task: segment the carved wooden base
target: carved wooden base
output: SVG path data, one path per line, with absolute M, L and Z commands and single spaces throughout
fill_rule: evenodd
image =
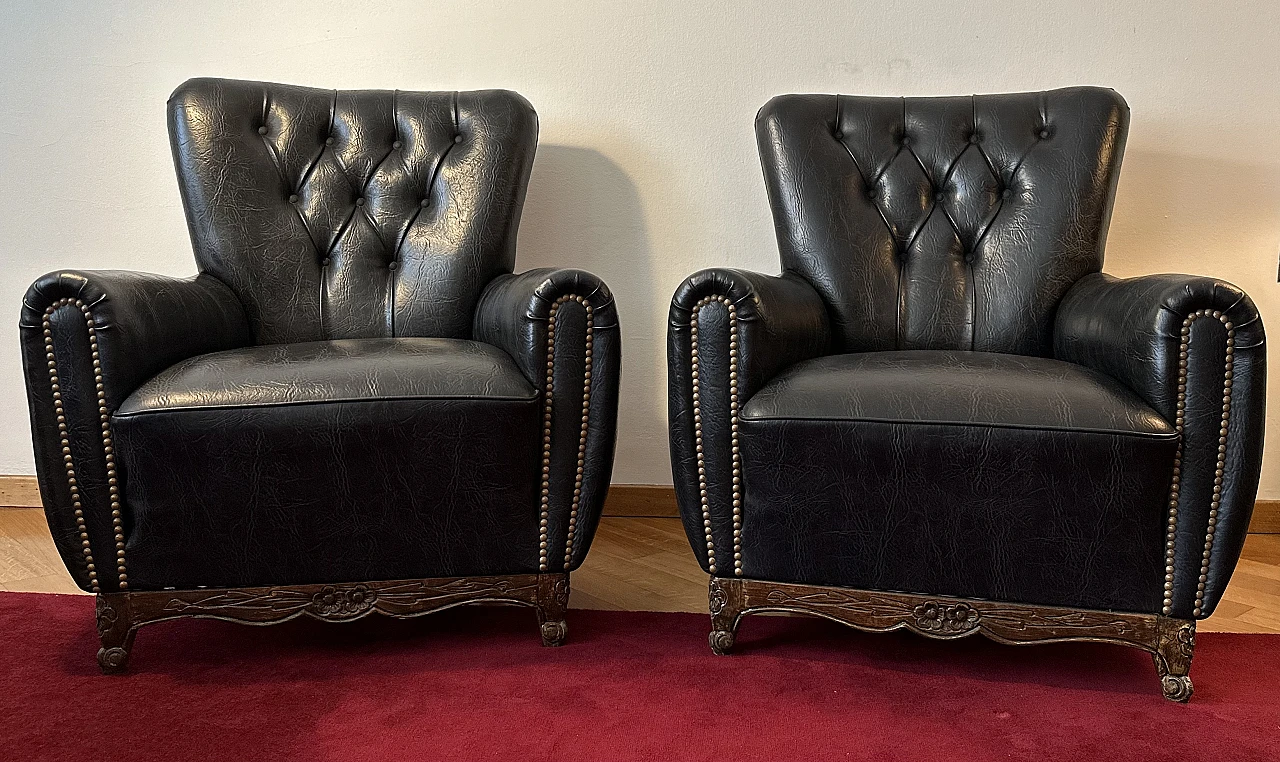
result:
M 137 629 L 143 625 L 185 617 L 210 618 L 256 625 L 274 624 L 305 616 L 327 621 L 352 621 L 375 612 L 397 618 L 414 617 L 469 603 L 490 602 L 526 605 L 536 608 L 544 646 L 562 646 L 567 636 L 566 612 L 569 595 L 569 574 L 559 573 L 286 586 L 113 593 L 97 595 L 96 618 L 101 647 L 96 658 L 104 674 L 124 672 Z
M 1193 690 L 1189 674 L 1195 642 L 1195 622 L 1154 615 L 1109 612 L 898 593 L 886 593 L 833 587 L 804 585 L 735 578 L 710 578 L 709 607 L 712 619 L 710 646 L 716 654 L 725 655 L 733 648 L 736 629 L 744 614 L 765 611 L 802 613 L 827 618 L 865 631 L 882 632 L 904 628 L 930 638 L 951 639 L 980 634 L 1006 645 L 1072 641 L 1091 641 L 1138 647 L 1152 654 L 1165 697 L 1178 702 L 1188 702 Z

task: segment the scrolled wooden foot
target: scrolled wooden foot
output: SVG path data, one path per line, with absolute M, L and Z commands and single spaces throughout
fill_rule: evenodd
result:
M 119 674 L 125 672 L 136 629 L 131 617 L 131 609 L 127 594 L 98 595 L 95 607 L 95 618 L 101 646 L 97 653 L 97 661 L 103 674 Z
M 568 630 L 567 622 L 562 620 L 556 621 L 546 621 L 541 624 L 541 633 L 543 645 L 547 647 L 557 647 L 563 645 L 567 638 Z
M 708 638 L 711 649 L 716 655 L 728 655 L 734 646 L 736 628 L 743 609 L 741 580 L 720 578 L 712 576 L 709 583 L 709 610 L 712 620 L 712 629 Z
M 732 650 L 735 640 L 735 636 L 733 632 L 725 630 L 714 630 L 709 633 L 709 645 L 714 653 L 721 656 L 728 655 Z
M 1163 675 L 1161 679 L 1161 687 L 1165 698 L 1180 703 L 1187 703 L 1190 699 L 1194 690 L 1193 684 L 1189 676 Z
M 1195 643 L 1195 622 L 1191 621 L 1161 618 L 1157 625 L 1158 635 L 1153 661 L 1160 679 L 1162 692 L 1167 699 L 1181 703 L 1189 702 L 1194 690 L 1189 674 Z
M 103 674 L 119 674 L 126 671 L 129 651 L 123 647 L 101 647 L 97 653 L 97 660 Z
M 556 647 L 563 645 L 567 639 L 568 627 L 565 617 L 570 591 L 569 574 L 540 574 L 537 595 L 537 608 L 543 646 Z

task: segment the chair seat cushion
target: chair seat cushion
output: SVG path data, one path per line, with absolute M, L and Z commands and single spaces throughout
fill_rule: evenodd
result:
M 125 400 L 112 420 L 122 472 L 131 588 L 267 585 L 536 572 L 541 434 L 539 396 L 508 355 L 493 346 L 465 340 L 396 338 L 259 346 L 193 357 L 158 374 Z
M 1161 603 L 1168 496 L 1178 432 L 1123 385 L 1084 367 L 1044 358 L 974 352 L 917 350 L 828 356 L 793 366 L 746 401 L 741 414 L 744 496 L 742 546 L 744 575 L 766 579 L 1082 607 L 1153 612 Z
M 472 341 L 426 338 L 401 338 L 327 341 L 258 346 L 197 356 L 159 373 L 128 398 L 115 414 L 119 417 L 192 409 L 262 407 L 384 399 L 454 399 L 530 400 L 537 394 L 508 355 L 494 346 Z
M 1044 358 L 977 352 L 912 350 L 827 356 L 794 366 L 758 392 L 744 407 L 743 416 L 749 419 L 785 419 L 854 420 L 1111 433 L 1168 438 L 1176 435 L 1176 430 L 1123 385 L 1102 374 L 1079 365 Z

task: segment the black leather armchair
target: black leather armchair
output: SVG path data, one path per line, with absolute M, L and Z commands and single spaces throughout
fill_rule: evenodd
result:
M 1265 384 L 1264 333 L 1257 309 L 1239 288 L 1211 278 L 1169 275 L 1117 280 L 1099 272 L 1129 118 L 1124 100 L 1108 89 L 1076 88 L 1033 94 L 905 99 L 811 95 L 778 96 L 760 111 L 756 129 L 783 265 L 781 278 L 723 269 L 700 272 L 681 285 L 673 300 L 668 342 L 672 458 L 680 510 L 695 553 L 709 575 L 713 650 L 727 652 L 742 614 L 762 610 L 804 611 L 870 630 L 908 629 L 942 639 L 980 633 L 1010 643 L 1083 639 L 1135 645 L 1153 653 L 1167 698 L 1187 700 L 1195 621 L 1213 613 L 1239 556 L 1256 494 L 1261 458 Z
M 620 347 L 614 302 L 605 284 L 584 271 L 543 269 L 512 276 L 517 226 L 536 146 L 538 118 L 528 102 L 513 92 L 340 92 L 262 83 L 197 79 L 180 86 L 168 104 L 172 147 L 200 275 L 188 280 L 125 272 L 59 271 L 37 280 L 23 302 L 21 334 L 39 483 L 54 541 L 77 584 L 97 595 L 102 670 L 123 670 L 138 625 L 184 615 L 264 623 L 300 616 L 347 621 L 371 612 L 409 616 L 477 600 L 535 605 L 546 645 L 564 640 L 569 575 L 587 553 L 608 486 L 614 447 Z

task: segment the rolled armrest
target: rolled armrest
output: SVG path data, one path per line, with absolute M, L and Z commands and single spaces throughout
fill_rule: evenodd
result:
M 24 370 L 39 485 L 49 524 L 58 550 L 77 584 L 86 591 L 111 592 L 128 588 L 124 550 L 128 516 L 118 489 L 125 476 L 115 465 L 110 417 L 123 400 L 146 380 L 168 366 L 194 355 L 250 344 L 251 334 L 241 303 L 228 287 L 207 274 L 188 280 L 122 271 L 60 271 L 43 276 L 32 285 L 24 298 L 20 326 Z
M 1260 474 L 1265 410 L 1265 339 L 1262 321 L 1254 304 L 1239 288 L 1218 279 L 1183 275 L 1157 275 L 1120 280 L 1100 273 L 1083 278 L 1066 294 L 1055 319 L 1055 355 L 1060 359 L 1092 367 L 1126 384 L 1180 431 L 1179 453 L 1170 490 L 1163 613 L 1170 616 L 1204 618 L 1211 614 L 1228 583 L 1247 533 Z
M 606 285 L 593 274 L 573 269 L 541 269 L 495 278 L 482 293 L 473 320 L 473 339 L 497 346 L 510 354 L 530 382 L 543 394 L 544 414 L 542 475 L 540 503 L 540 570 L 548 572 L 572 571 L 580 565 L 594 535 L 609 485 L 615 451 L 617 410 L 620 376 L 620 335 L 614 299 Z
M 712 269 L 696 273 L 681 284 L 673 297 L 668 330 L 669 409 L 670 443 L 675 490 L 686 532 L 702 567 L 710 573 L 725 576 L 741 572 L 737 549 L 740 537 L 741 478 L 737 436 L 737 412 L 747 399 L 788 365 L 826 353 L 830 337 L 828 313 L 820 296 L 807 281 L 796 275 L 770 276 L 738 270 Z

